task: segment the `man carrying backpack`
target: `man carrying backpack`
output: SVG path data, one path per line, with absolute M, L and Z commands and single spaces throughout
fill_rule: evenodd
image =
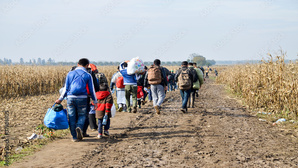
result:
M 187 104 L 191 90 L 193 84 L 194 78 L 194 76 L 191 71 L 188 67 L 188 63 L 187 61 L 183 61 L 181 65 L 182 67 L 179 69 L 177 71 L 175 75 L 175 81 L 178 82 L 178 86 L 180 90 L 180 92 L 182 99 L 182 104 L 181 111 L 184 113 L 188 112 L 187 111 Z
M 67 108 L 69 120 L 70 131 L 73 138 L 73 142 L 79 141 L 83 139 L 83 129 L 87 112 L 88 100 L 87 86 L 88 88 L 95 107 L 97 107 L 97 100 L 95 95 L 95 91 L 92 76 L 87 71 L 89 64 L 89 60 L 85 58 L 81 58 L 78 63 L 78 67 L 74 70 L 68 73 L 66 79 L 65 86 L 60 97 L 54 103 L 60 104 L 67 95 Z
M 166 74 L 164 68 L 161 68 L 160 66 L 161 62 L 159 59 L 155 59 L 157 60 L 154 60 L 154 65 L 151 66 L 148 70 L 145 76 L 144 85 L 146 87 L 148 87 L 150 83 L 150 88 L 152 93 L 153 103 L 154 108 L 157 114 L 160 114 L 160 107 L 163 102 L 165 98 L 165 92 L 167 89 L 167 81 Z
M 127 106 L 128 111 L 131 112 L 136 113 L 137 111 L 137 78 L 139 78 L 140 77 L 136 74 L 132 74 L 132 75 L 127 74 L 127 65 L 129 65 L 125 62 L 124 62 L 120 64 L 120 73 L 122 74 L 125 87 L 126 107 Z M 133 106 L 133 110 L 131 107 L 130 101 L 130 97 L 132 94 Z
M 190 63 L 189 62 L 188 67 L 191 71 L 194 77 L 193 85 L 192 86 L 190 95 L 189 100 L 189 107 L 194 108 L 195 97 L 196 97 L 197 92 L 200 88 L 203 83 L 203 74 L 202 74 L 200 69 L 196 68 L 196 65 L 194 63 Z

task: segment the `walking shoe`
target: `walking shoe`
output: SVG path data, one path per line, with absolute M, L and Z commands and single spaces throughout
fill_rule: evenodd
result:
M 145 105 L 146 103 L 146 101 L 142 99 L 141 101 L 142 105 Z
M 72 139 L 72 142 L 78 142 L 80 140 L 76 139 Z
M 123 108 L 124 107 L 120 107 L 119 109 L 118 107 L 118 112 L 122 112 Z
M 141 105 L 139 105 L 139 108 L 141 108 Z
M 109 136 L 109 131 L 108 130 L 104 130 L 104 135 Z
M 76 128 L 77 138 L 79 141 L 83 139 L 83 135 L 82 131 L 80 127 L 78 127 Z
M 186 113 L 186 109 L 182 108 L 181 107 L 181 111 L 184 113 Z
M 160 114 L 160 111 L 159 106 L 155 105 L 157 106 L 154 106 L 155 110 L 157 114 Z
M 137 107 L 133 107 L 133 108 L 132 112 L 135 113 L 137 112 Z
M 131 108 L 130 109 L 129 107 L 128 112 L 131 113 Z
M 100 139 L 102 138 L 102 134 L 98 134 L 97 138 Z

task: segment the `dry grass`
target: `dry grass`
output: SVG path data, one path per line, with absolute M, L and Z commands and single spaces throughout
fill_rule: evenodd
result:
M 298 62 L 286 64 L 284 61 L 284 54 L 281 54 L 281 56 L 277 56 L 275 61 L 271 55 L 268 61 L 262 61 L 262 63 L 253 65 L 249 64 L 245 65 L 239 65 L 227 67 L 223 72 L 219 72 L 219 76 L 217 79 L 218 83 L 226 84 L 235 93 L 239 95 L 243 98 L 245 103 L 251 108 L 255 109 L 260 108 L 280 115 L 287 118 L 293 118 L 297 119 L 298 111 Z
M 28 66 L 17 65 L 13 66 L 0 66 L 1 82 L 0 94 L 2 99 L 13 98 L 23 96 L 29 96 L 45 94 L 58 92 L 63 85 L 65 80 L 66 75 L 71 68 L 70 66 Z M 98 67 L 99 72 L 103 72 L 110 82 L 112 76 L 116 71 L 118 67 L 112 66 L 107 66 L 103 67 Z

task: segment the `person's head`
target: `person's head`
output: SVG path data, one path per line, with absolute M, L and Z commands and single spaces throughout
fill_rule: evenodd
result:
M 148 70 L 147 66 L 144 66 L 145 71 L 147 71 Z
M 182 67 L 188 67 L 188 62 L 187 61 L 183 61 L 181 64 Z
M 193 66 L 193 63 L 189 62 L 188 65 L 189 66 Z
M 194 61 L 193 66 L 197 68 L 197 62 L 196 64 Z
M 79 60 L 78 65 L 79 66 L 83 67 L 88 68 L 89 64 L 89 60 L 87 58 L 83 58 Z
M 126 68 L 128 64 L 126 63 L 128 62 L 124 62 L 123 65 L 124 68 Z
M 153 65 L 160 66 L 161 62 L 159 59 L 155 59 L 153 63 L 155 64 Z
M 97 69 L 96 65 L 95 65 L 91 63 L 90 63 L 88 67 L 88 68 L 92 69 L 90 70 L 94 72 L 93 73 L 97 74 L 98 73 L 98 69 Z
M 108 89 L 108 85 L 105 83 L 101 83 L 99 86 L 99 91 L 107 91 Z

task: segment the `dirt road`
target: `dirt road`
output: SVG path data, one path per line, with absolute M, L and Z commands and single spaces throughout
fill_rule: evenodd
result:
M 40 151 L 33 155 L 28 157 L 22 162 L 13 164 L 12 167 L 298 167 L 298 141 L 297 130 L 286 130 L 278 127 L 274 127 L 267 123 L 258 121 L 250 112 L 235 99 L 229 97 L 225 92 L 223 86 L 214 84 L 212 80 L 207 80 L 205 84 L 200 91 L 199 98 L 195 103 L 196 107 L 189 110 L 187 114 L 180 113 L 181 99 L 178 91 L 168 93 L 166 100 L 162 107 L 161 115 L 154 114 L 151 105 L 144 106 L 137 114 L 125 113 L 117 113 L 116 117 L 112 119 L 112 123 L 110 131 L 111 136 L 100 140 L 96 139 L 96 132 L 91 132 L 92 137 L 87 138 L 83 141 L 78 143 L 74 143 L 70 141 L 70 136 L 66 139 L 58 140 L 46 146 Z

